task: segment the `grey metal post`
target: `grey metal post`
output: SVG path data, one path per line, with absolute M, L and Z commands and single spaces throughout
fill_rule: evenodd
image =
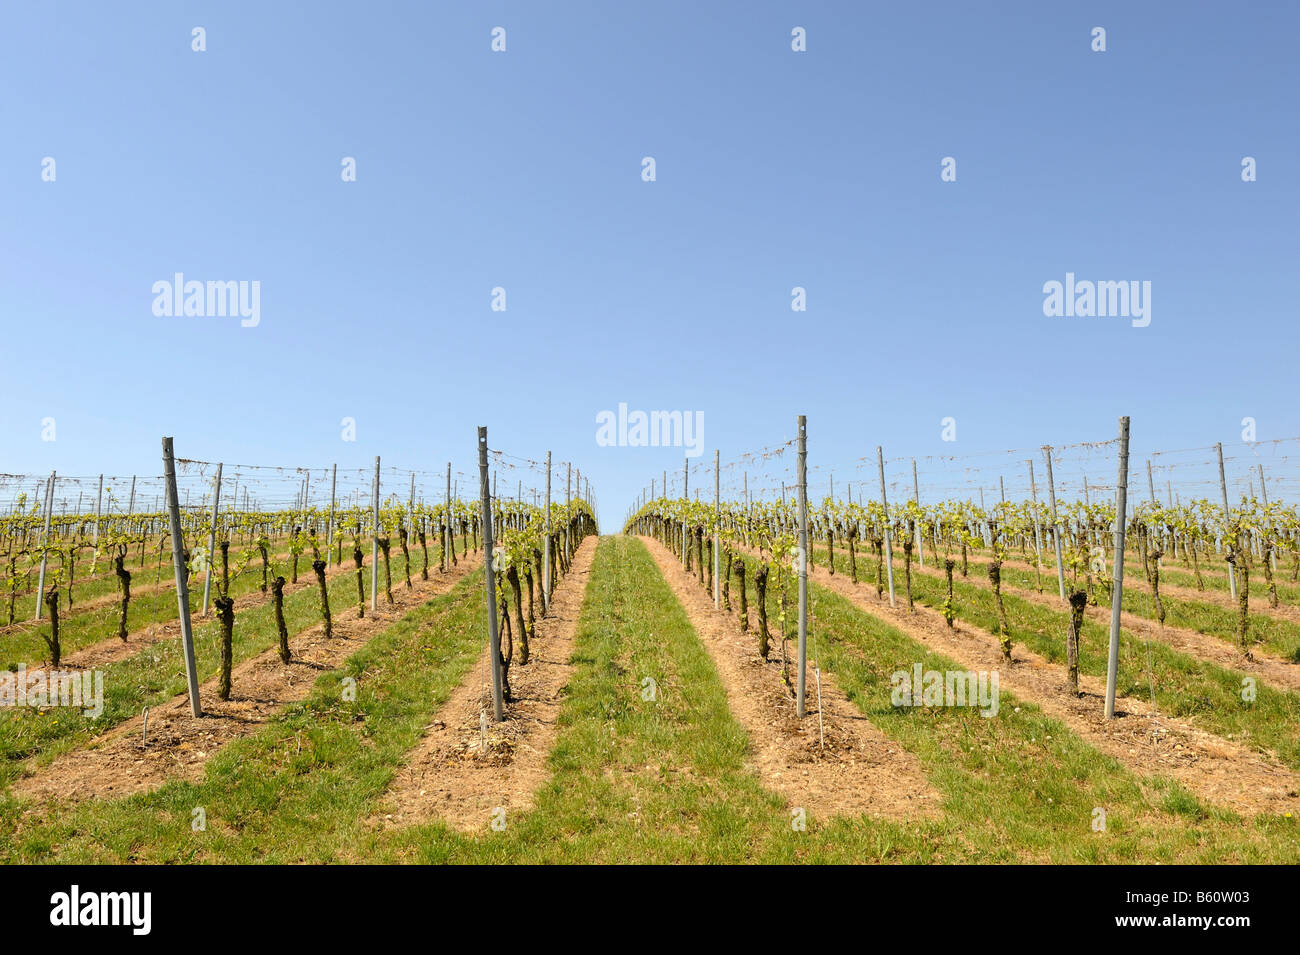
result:
M 1146 459 L 1146 467 L 1148 479 L 1149 491 L 1149 497 L 1150 501 L 1153 505 L 1157 505 L 1154 489 L 1152 469 L 1152 465 L 1150 459 Z
M 1257 464 L 1260 481 L 1261 493 L 1264 506 L 1267 510 L 1269 503 L 1262 462 Z M 1270 551 L 1270 561 L 1273 572 L 1277 573 L 1276 550 Z
M 52 471 L 47 483 L 43 502 L 44 516 L 43 527 L 40 539 L 41 551 L 41 563 L 39 575 L 38 590 L 36 597 L 36 613 L 34 619 L 38 620 L 42 618 L 44 592 L 44 586 L 47 568 L 47 554 L 46 550 L 51 524 L 53 495 L 56 478 L 56 472 Z
M 375 457 L 375 466 L 372 495 L 373 526 L 372 543 L 372 612 L 377 611 L 378 559 L 379 547 L 378 543 L 379 535 L 379 512 L 380 462 L 380 455 Z
M 888 509 L 882 447 L 878 445 L 877 449 L 884 531 L 884 550 L 890 602 L 891 607 L 896 607 L 894 580 L 892 564 L 892 553 L 890 523 Z
M 746 546 L 750 546 L 751 540 L 751 536 L 752 506 L 748 484 L 747 470 L 744 474 L 744 492 L 745 512 L 744 535 L 744 542 Z
M 223 464 L 219 462 L 215 478 L 214 502 L 212 510 L 210 531 L 208 545 L 207 572 L 205 577 L 202 616 L 207 616 L 209 606 L 211 585 L 215 562 L 215 555 L 216 531 L 219 509 Z
M 128 516 L 133 514 L 134 501 L 135 497 L 136 477 L 137 476 L 133 475 L 128 508 Z
M 980 489 L 980 512 L 983 519 L 981 529 L 983 538 L 987 547 L 992 547 L 992 538 L 988 513 L 985 507 L 985 501 L 982 486 Z
M 179 616 L 192 717 L 197 718 L 202 717 L 190 615 L 187 572 L 176 481 L 173 446 L 173 438 L 164 436 L 162 443 L 167 505 L 169 511 L 171 536 Z
M 337 462 L 332 467 L 330 504 L 327 521 L 327 552 L 326 557 L 328 566 L 333 564 L 333 527 L 335 514 L 337 471 Z
M 451 462 L 447 466 L 446 478 L 445 521 L 445 530 L 443 538 L 444 557 L 441 565 L 450 569 L 449 555 L 453 544 L 453 539 L 451 518 L 452 508 L 452 497 Z
M 1059 592 L 1062 600 L 1066 600 L 1061 537 L 1061 528 L 1058 516 L 1057 503 L 1054 486 L 1054 479 L 1051 455 L 1052 450 L 1051 446 L 1045 446 L 1044 450 L 1049 486 L 1049 497 L 1055 547 L 1055 553 L 1058 576 Z
M 798 660 L 797 683 L 797 715 L 800 720 L 805 716 L 806 656 L 808 591 L 807 586 L 807 550 L 809 545 L 808 536 L 806 470 L 806 416 L 800 415 L 798 419 L 798 455 L 797 462 L 799 541 L 798 564 Z
M 1112 600 L 1105 707 L 1105 719 L 1114 719 L 1119 650 L 1125 546 L 1130 419 L 1125 416 L 1119 418 L 1119 447 L 1118 476 L 1116 494 L 1116 521 L 1114 533 L 1114 556 Z
M 720 505 L 720 450 L 715 448 L 715 531 L 713 537 L 713 584 L 715 609 L 720 609 L 721 564 Z
M 1036 489 L 1036 483 L 1032 459 L 1027 459 L 1031 486 L 1032 510 L 1034 521 L 1035 536 L 1036 562 L 1041 568 L 1041 551 L 1042 547 L 1041 534 L 1041 524 L 1039 516 Z
M 1217 443 L 1216 448 L 1220 483 L 1224 514 L 1225 527 L 1223 535 L 1223 540 L 1226 546 L 1231 528 L 1231 519 L 1226 485 L 1226 481 L 1221 443 Z M 1234 601 L 1238 598 L 1233 564 L 1229 563 L 1228 568 L 1231 596 Z
M 543 571 L 542 592 L 543 614 L 549 611 L 551 570 L 551 486 L 552 452 L 548 450 L 546 457 L 546 487 L 544 523 Z
M 572 502 L 572 474 L 573 468 L 571 463 L 567 464 L 566 481 L 566 513 L 565 536 L 565 546 L 566 562 L 571 561 L 572 555 L 570 536 L 570 530 L 572 522 L 572 515 L 568 510 Z
M 492 508 L 488 472 L 488 459 L 487 428 L 481 425 L 478 429 L 478 458 L 480 477 L 480 497 L 482 532 L 484 551 L 486 592 L 489 630 L 489 651 L 491 666 L 494 718 L 497 723 L 503 721 L 504 717 L 502 680 L 493 553 Z
M 92 544 L 95 550 L 95 556 L 92 560 L 92 571 L 97 558 L 97 548 L 100 522 L 102 513 L 103 487 L 103 474 L 100 474 L 98 482 L 97 501 L 92 537 Z
M 688 545 L 686 521 L 683 518 L 682 545 L 682 562 L 684 568 L 687 562 Z M 689 506 L 689 459 L 686 457 L 684 465 L 684 492 L 683 497 Z
M 919 566 L 924 566 L 922 543 L 923 539 L 921 527 L 921 521 L 918 519 L 915 530 L 918 562 Z M 919 510 L 920 505 L 919 494 L 919 485 L 915 457 L 912 460 L 912 466 L 914 482 L 914 500 Z
M 999 477 L 1000 499 L 1001 503 L 1005 503 L 1006 499 L 1005 494 L 1005 487 L 1004 478 L 1001 474 Z

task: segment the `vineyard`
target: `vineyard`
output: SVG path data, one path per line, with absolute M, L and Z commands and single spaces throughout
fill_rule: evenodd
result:
M 614 536 L 598 537 L 596 495 L 578 467 L 489 449 L 483 428 L 472 466 L 437 470 L 256 467 L 178 458 L 165 438 L 160 471 L 125 477 L 0 476 L 0 751 L 0 857 L 9 862 L 464 862 L 1291 862 L 1300 856 L 1300 524 L 1287 442 L 1130 455 L 1127 418 L 1115 438 L 1067 447 L 900 461 L 876 453 L 830 465 L 800 418 L 794 436 L 766 449 L 654 475 Z

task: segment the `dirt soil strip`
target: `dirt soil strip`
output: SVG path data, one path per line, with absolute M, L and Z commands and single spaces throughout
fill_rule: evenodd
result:
M 507 705 L 507 718 L 502 724 L 487 722 L 486 749 L 482 745 L 481 713 L 491 705 L 484 693 L 484 679 L 489 659 L 486 650 L 444 704 L 406 764 L 400 768 L 373 824 L 382 827 L 399 827 L 440 819 L 465 834 L 487 830 L 495 810 L 504 807 L 507 817 L 532 808 L 535 793 L 551 776 L 546 760 L 558 734 L 558 718 L 565 688 L 574 670 L 572 659 L 578 623 L 597 546 L 595 534 L 584 540 L 573 559 L 570 572 L 556 585 L 548 617 L 537 617 L 528 666 L 518 666 L 519 643 L 517 637 L 509 679 L 514 700 Z
M 446 574 L 431 573 L 428 582 L 412 577 L 413 588 L 395 586 L 393 608 L 380 601 L 380 610 L 357 619 L 354 606 L 333 610 L 333 637 L 327 641 L 319 623 L 290 637 L 291 663 L 284 665 L 273 647 L 233 669 L 231 700 L 223 701 L 217 697 L 217 677 L 199 687 L 204 714 L 197 720 L 191 716 L 188 695 L 182 694 L 148 712 L 147 743 L 142 742 L 144 720 L 140 715 L 89 742 L 85 748 L 71 751 L 12 784 L 13 796 L 38 801 L 119 798 L 156 788 L 173 779 L 199 780 L 208 760 L 227 743 L 256 732 L 286 705 L 306 699 L 319 676 L 332 670 L 406 612 L 451 589 L 479 561 L 462 559 L 459 566 Z
M 712 598 L 661 543 L 650 537 L 642 537 L 713 661 L 726 692 L 730 709 L 750 736 L 754 767 L 765 787 L 782 795 L 788 808 L 801 807 L 820 819 L 867 814 L 891 820 L 939 816 L 942 796 L 932 788 L 918 759 L 879 731 L 841 691 L 830 673 L 821 673 L 821 718 L 819 726 L 816 682 L 809 672 L 805 719 L 801 723 L 796 716 L 795 699 L 783 681 L 780 660 L 764 660 L 757 652 L 758 633 L 741 631 L 737 613 L 714 609 Z
M 126 641 L 113 636 L 63 656 L 58 670 L 67 671 L 97 669 L 130 657 L 154 643 L 164 639 L 180 640 L 180 626 L 178 621 L 168 623 L 152 622 L 144 630 L 130 632 Z M 237 616 L 242 611 L 260 604 L 270 604 L 269 587 L 266 595 L 258 589 L 236 598 L 234 608 Z M 318 584 L 313 570 L 309 566 L 306 574 L 300 573 L 297 584 L 286 583 L 283 594 L 286 598 L 308 587 L 316 588 Z M 337 564 L 326 569 L 327 580 L 332 580 L 341 574 L 355 574 L 355 565 Z M 194 627 L 215 618 L 215 611 L 210 611 L 210 617 L 203 617 L 197 610 L 191 615 Z M 29 666 L 27 673 L 34 674 L 45 671 L 43 665 Z M 115 617 L 104 626 L 115 631 L 118 622 Z M 412 574 L 413 585 L 419 582 L 419 571 L 417 567 Z M 132 595 L 133 600 L 140 594 L 133 586 Z M 369 565 L 366 566 L 366 581 L 369 586 Z M 431 581 L 438 572 L 431 567 Z M 393 591 L 397 598 L 397 580 Z M 114 596 L 113 601 L 118 602 L 121 596 Z M 215 585 L 212 594 L 218 594 Z M 405 578 L 401 578 L 403 591 Z
M 1121 618 L 1121 626 L 1136 638 L 1161 642 L 1177 650 L 1226 668 L 1256 675 L 1276 687 L 1300 693 L 1300 666 L 1257 646 L 1252 649 L 1253 659 L 1247 660 L 1238 647 L 1220 638 L 1189 629 L 1167 625 L 1161 626 L 1153 620 L 1124 611 Z M 1041 594 L 1035 591 L 1002 583 L 1003 594 L 1068 613 L 1068 607 L 1060 601 L 1056 590 Z M 1086 607 L 1086 617 L 1109 627 L 1110 608 L 1107 604 Z M 991 592 L 986 576 L 973 574 L 965 581 Z M 945 577 L 944 571 L 928 565 L 920 571 L 939 580 Z M 962 580 L 955 569 L 954 581 Z M 981 570 L 988 565 L 978 564 Z M 915 564 L 912 572 L 918 572 Z
M 1249 599 L 1249 613 L 1293 623 L 1300 622 L 1300 609 L 1279 599 L 1278 607 L 1271 607 L 1268 602 L 1268 592 L 1262 568 L 1252 563 Z M 1163 578 L 1159 583 L 1162 596 L 1187 602 L 1213 605 L 1237 613 L 1239 605 L 1229 592 L 1213 590 L 1200 591 L 1195 588 L 1169 582 Z M 1125 590 L 1134 590 L 1150 595 L 1153 591 L 1146 580 L 1129 580 L 1126 575 Z M 1190 573 L 1180 566 L 1167 568 Z M 1055 579 L 1054 561 L 1050 569 Z M 1162 567 L 1162 576 L 1166 568 Z
M 1013 648 L 1013 664 L 1004 662 L 995 635 L 959 622 L 950 631 L 940 613 L 917 604 L 915 613 L 907 613 L 904 596 L 899 595 L 900 608 L 890 609 L 887 597 L 877 598 L 873 582 L 856 585 L 844 574 L 829 575 L 822 566 L 809 570 L 816 581 L 877 618 L 885 620 L 919 642 L 975 671 L 998 671 L 1000 687 L 1066 725 L 1089 744 L 1126 765 L 1138 776 L 1162 774 L 1173 778 L 1198 797 L 1246 815 L 1300 811 L 1300 776 L 1269 755 L 1206 732 L 1182 720 L 1158 714 L 1150 704 L 1130 697 L 1116 698 L 1116 720 L 1104 720 L 1105 679 L 1080 674 L 1082 697 L 1073 698 L 1067 689 L 1065 670 L 1020 646 Z

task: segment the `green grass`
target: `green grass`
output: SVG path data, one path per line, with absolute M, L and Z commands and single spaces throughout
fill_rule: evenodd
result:
M 1237 646 L 1238 610 L 1181 596 L 1172 597 L 1166 591 L 1161 597 L 1166 613 L 1166 625 L 1191 629 Z M 1249 620 L 1249 634 L 1254 644 L 1286 659 L 1300 661 L 1300 623 L 1259 612 L 1251 612 Z M 1126 587 L 1122 598 L 1124 611 L 1152 620 L 1156 618 L 1153 595 L 1149 591 Z M 1038 590 L 1038 578 L 1033 570 L 1004 563 L 1002 567 L 1002 582 L 1027 590 Z M 1043 592 L 1054 595 L 1058 593 L 1054 557 L 1050 552 L 1046 556 L 1042 576 Z M 1252 571 L 1250 597 L 1251 607 L 1267 606 L 1267 595 L 1261 574 Z M 1066 579 L 1067 589 L 1084 586 L 1084 581 L 1074 579 L 1067 570 Z M 987 557 L 973 562 L 977 573 L 983 574 Z M 1108 590 L 1098 587 L 1094 590 L 1100 600 L 1106 600 Z M 927 550 L 927 567 L 938 566 L 931 553 Z M 1161 582 L 1169 581 L 1169 570 L 1161 569 Z M 1132 568 L 1126 561 L 1125 580 L 1129 579 Z M 1145 583 L 1139 563 L 1136 579 Z M 840 548 L 837 543 L 837 570 L 840 566 Z M 824 553 L 824 547 L 818 547 L 818 553 Z M 874 573 L 874 556 L 870 563 Z
M 1062 724 L 1004 690 L 997 716 L 989 720 L 968 707 L 894 708 L 889 701 L 889 675 L 919 662 L 927 669 L 946 670 L 965 668 L 911 639 L 889 623 L 863 611 L 830 589 L 811 583 L 809 652 L 874 724 L 920 758 L 944 799 L 945 818 L 930 841 L 943 861 L 1162 862 L 1182 863 L 1276 861 L 1300 857 L 1300 835 L 1293 819 L 1266 816 L 1246 821 L 1229 811 L 1202 803 L 1171 779 L 1161 777 L 1138 778 L 1117 761 L 1096 751 Z M 1093 833 L 1088 823 L 1096 806 L 1107 811 L 1107 833 Z M 752 571 L 757 561 L 746 557 L 751 613 L 757 600 Z M 778 620 L 777 588 L 769 587 L 769 620 Z
M 119 608 L 117 601 L 86 609 L 79 609 L 92 600 L 78 585 L 76 592 L 77 605 L 66 607 L 66 591 L 60 595 L 60 646 L 64 656 L 116 636 Z M 133 593 L 128 610 L 128 633 L 143 629 L 150 623 L 168 623 L 178 619 L 178 609 L 170 554 L 161 574 L 162 590 L 145 592 L 141 585 L 153 585 L 157 575 L 153 567 L 132 576 Z M 0 633 L 0 668 L 13 669 L 21 662 L 29 665 L 49 659 L 49 651 L 42 635 L 51 634 L 47 611 L 37 626 L 18 621 L 9 633 Z M 256 555 L 245 567 L 231 574 L 230 593 L 235 598 L 257 591 L 261 585 L 261 559 Z M 286 550 L 278 558 L 273 541 L 268 579 L 280 574 L 291 581 L 290 562 Z M 202 604 L 204 574 L 195 574 L 189 590 L 189 603 L 192 613 L 198 613 Z M 298 582 L 306 580 L 314 584 L 311 553 L 309 548 L 299 557 Z M 416 538 L 409 545 L 413 580 L 423 562 L 423 554 Z M 395 539 L 390 550 L 394 581 L 401 579 L 399 568 L 403 567 L 400 549 Z M 107 593 L 117 593 L 117 577 L 111 575 L 96 582 Z M 432 539 L 429 546 L 430 567 L 437 568 L 440 544 Z M 352 563 L 350 541 L 345 543 L 343 565 L 350 570 Z M 369 567 L 370 548 L 365 546 L 365 558 Z M 215 595 L 218 579 L 214 577 L 213 590 Z M 19 606 L 30 611 L 30 602 Z M 369 569 L 365 576 L 369 587 Z M 287 540 L 279 544 L 287 548 Z
M 865 818 L 810 819 L 808 832 L 793 831 L 787 809 L 750 770 L 747 735 L 728 710 L 724 689 L 704 648 L 643 545 L 627 538 L 601 539 L 582 611 L 557 741 L 533 809 L 508 817 L 505 831 L 465 835 L 435 821 L 403 829 L 375 829 L 367 823 L 384 809 L 384 793 L 433 716 L 475 664 L 487 625 L 478 575 L 385 629 L 339 671 L 321 677 L 308 700 L 213 757 L 201 783 L 171 782 L 156 792 L 26 815 L 14 801 L 0 803 L 0 860 L 8 862 L 615 862 L 676 864 L 716 862 L 1300 862 L 1295 820 L 1272 817 L 1247 820 L 1203 804 L 1169 780 L 1139 778 L 1074 737 L 1065 727 L 1003 693 L 999 715 L 989 720 L 965 708 L 896 709 L 890 705 L 888 675 L 917 661 L 940 670 L 955 666 L 830 592 L 813 586 L 812 615 L 818 660 L 874 724 L 916 756 L 942 798 L 942 815 L 920 823 Z M 359 681 L 357 703 L 340 701 L 340 680 L 349 674 Z M 659 700 L 643 701 L 639 685 L 649 675 L 660 685 Z M 191 811 L 201 805 L 207 812 L 207 832 L 190 831 Z M 1096 806 L 1108 811 L 1106 833 L 1089 828 Z
M 26 861 L 86 863 L 159 862 L 320 862 L 338 859 L 366 835 L 363 821 L 405 752 L 416 743 L 431 714 L 471 667 L 481 646 L 483 630 L 482 576 L 471 573 L 448 592 L 411 611 L 380 633 L 336 670 L 319 677 L 308 700 L 288 707 L 255 735 L 233 742 L 212 758 L 200 783 L 172 782 L 155 791 L 121 800 L 66 804 L 57 811 L 22 819 L 20 805 L 12 799 L 0 804 L 0 859 L 7 862 Z M 349 676 L 357 682 L 356 702 L 342 701 L 342 681 Z M 207 831 L 193 832 L 190 823 L 196 806 L 206 811 Z
M 64 656 L 116 636 L 120 609 L 118 601 L 83 610 L 60 606 L 60 647 Z M 152 584 L 154 577 L 132 576 L 133 593 L 128 608 L 128 643 L 131 633 L 145 629 L 151 623 L 168 623 L 178 620 L 178 603 L 174 585 L 153 591 L 134 590 L 141 582 Z M 38 626 L 0 635 L 0 665 L 12 670 L 19 662 L 31 664 L 49 660 L 49 649 L 42 636 L 51 633 L 48 612 Z M 236 599 L 259 589 L 261 584 L 260 560 L 231 578 L 230 593 Z M 195 575 L 188 592 L 191 614 L 198 614 L 202 606 L 204 581 L 202 575 Z M 299 562 L 299 582 L 307 579 L 314 583 L 310 554 Z M 287 564 L 272 567 L 289 578 Z M 175 578 L 164 573 L 163 584 Z M 218 581 L 214 578 L 213 593 L 217 592 Z M 116 590 L 116 578 L 112 578 L 112 589 Z
M 101 554 L 91 575 L 94 550 L 87 542 L 79 547 L 74 571 L 73 594 L 76 603 L 70 609 L 66 584 L 60 587 L 60 617 L 76 612 L 77 606 L 116 593 L 119 586 L 107 554 Z M 171 550 L 164 550 L 159 564 L 159 550 L 147 548 L 142 560 L 137 546 L 129 549 L 124 566 L 132 575 L 132 588 L 159 583 L 167 585 L 174 580 Z M 25 571 L 20 568 L 17 574 L 19 592 L 15 602 L 15 627 L 31 618 L 35 607 L 35 592 L 39 577 L 39 555 L 36 563 Z M 5 555 L 0 555 L 0 610 L 7 621 L 9 580 L 6 576 L 8 565 Z M 277 537 L 271 541 L 272 562 L 277 562 L 277 555 L 288 555 L 288 537 Z M 47 589 L 60 565 L 58 558 L 52 556 L 47 567 Z M 249 545 L 245 542 L 236 540 L 231 542 L 231 557 Z M 257 573 L 260 585 L 260 557 L 245 570 L 247 574 Z M 299 568 L 310 568 L 309 550 Z M 161 534 L 151 540 L 149 544 L 156 544 Z M 278 561 L 287 567 L 287 560 Z M 203 575 L 197 575 L 201 585 Z
M 1151 697 L 1164 715 L 1186 718 L 1209 732 L 1274 752 L 1289 767 L 1300 770 L 1300 695 L 1270 686 L 1257 677 L 1257 700 L 1248 704 L 1241 699 L 1243 672 L 1227 668 L 1175 650 L 1157 640 L 1146 642 L 1121 629 L 1117 693 L 1149 701 Z M 1003 598 L 1014 644 L 1023 646 L 1058 665 L 1065 666 L 1068 612 L 1004 593 Z M 983 562 L 971 563 L 969 579 L 954 570 L 954 597 L 958 619 L 992 633 L 997 627 L 996 605 Z M 1080 639 L 1080 671 L 1100 677 L 1106 673 L 1109 638 L 1109 626 L 1085 619 Z M 913 599 L 926 606 L 940 610 L 947 593 L 944 579 L 919 572 L 912 574 Z M 861 587 L 875 587 L 875 557 L 858 561 Z M 903 562 L 895 560 L 895 589 L 899 605 L 905 605 Z M 836 547 L 836 572 L 847 574 L 847 553 Z M 824 551 L 819 566 L 825 566 Z
M 99 668 L 104 676 L 104 712 L 92 721 L 78 709 L 64 707 L 44 710 L 26 707 L 0 707 L 0 787 L 8 784 L 30 758 L 42 763 L 140 713 L 144 706 L 155 706 L 187 691 L 181 640 L 164 639 L 139 648 L 132 655 Z M 274 645 L 278 639 L 269 596 L 265 603 L 236 612 L 233 645 L 235 666 Z M 200 684 L 218 673 L 220 626 L 212 616 L 203 622 L 194 619 L 194 644 L 197 670 Z M 318 587 L 312 584 L 284 597 L 284 613 L 287 627 L 291 635 L 320 622 Z M 355 573 L 342 573 L 326 580 L 331 609 L 334 614 L 355 613 L 357 596 Z M 402 555 L 398 549 L 391 559 L 394 587 L 404 586 Z M 412 552 L 413 576 L 417 574 L 423 555 Z M 368 563 L 365 570 L 367 601 L 369 605 L 370 571 Z M 172 612 L 177 606 L 172 594 Z
M 1216 593 L 1226 597 L 1230 595 L 1227 565 L 1222 554 L 1215 554 L 1212 549 L 1208 554 L 1200 552 L 1199 562 L 1206 593 Z M 1177 559 L 1167 552 L 1162 562 L 1161 582 L 1196 590 L 1196 577 L 1189 560 L 1185 567 L 1181 546 Z M 1285 604 L 1300 605 L 1300 584 L 1291 581 L 1296 559 L 1289 556 L 1278 555 L 1278 567 L 1274 580 L 1280 601 Z M 1259 559 L 1252 558 L 1251 575 L 1251 604 L 1268 600 L 1264 569 Z M 1145 574 L 1137 548 L 1131 546 L 1126 549 L 1124 572 L 1125 579 L 1144 584 Z M 1045 586 L 1052 586 L 1055 579 L 1055 556 L 1049 538 L 1045 536 L 1043 552 L 1043 577 Z M 1015 560 L 1033 565 L 1034 553 L 1032 546 L 1025 550 L 1016 549 L 1012 556 Z M 970 558 L 985 561 L 990 557 L 983 547 L 970 549 Z M 1113 546 L 1108 542 L 1104 550 L 1108 566 L 1112 556 Z M 926 540 L 927 561 L 933 552 L 933 544 Z M 1033 579 L 1032 567 L 1025 572 Z

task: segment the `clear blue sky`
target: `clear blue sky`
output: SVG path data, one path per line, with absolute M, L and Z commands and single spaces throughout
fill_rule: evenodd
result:
M 156 472 L 163 433 L 188 457 L 272 464 L 362 466 L 377 453 L 396 466 L 470 465 L 477 424 L 489 425 L 491 445 L 522 455 L 574 460 L 594 479 L 608 531 L 649 476 L 681 465 L 680 450 L 596 447 L 596 413 L 618 407 L 704 411 L 706 455 L 725 458 L 791 437 L 796 413 L 810 416 L 810 455 L 825 466 L 885 447 L 892 456 L 961 453 L 1112 437 L 1118 414 L 1132 415 L 1135 450 L 1239 441 L 1241 418 L 1256 417 L 1261 440 L 1300 434 L 1296 387 L 1300 198 L 1298 10 L 1296 4 L 968 3 L 601 3 L 166 4 L 6 3 L 0 10 L 0 303 L 4 345 L 0 472 Z M 1044 317 L 1042 285 L 1071 271 L 1081 278 L 1152 282 L 1152 321 Z M 178 272 L 194 280 L 259 280 L 262 321 L 153 316 L 151 285 Z M 1241 182 L 1241 157 L 1257 158 L 1258 182 Z M 942 417 L 958 419 L 958 442 L 940 441 Z M 940 182 L 942 157 L 957 159 L 958 182 Z M 790 311 L 792 287 L 807 288 L 807 313 Z M 807 53 L 791 52 L 792 27 L 807 28 Z M 506 287 L 508 311 L 489 310 L 492 287 Z M 356 157 L 358 181 L 340 181 L 342 157 Z M 340 441 L 342 417 L 356 417 L 358 441 Z M 641 181 L 641 157 L 656 158 L 657 182 Z M 490 51 L 494 26 L 507 28 L 507 52 Z M 1092 27 L 1107 29 L 1107 52 L 1090 50 Z M 192 27 L 205 27 L 207 52 L 191 51 Z M 42 418 L 56 418 L 57 441 L 41 441 Z M 45 156 L 57 160 L 55 183 L 40 179 Z

